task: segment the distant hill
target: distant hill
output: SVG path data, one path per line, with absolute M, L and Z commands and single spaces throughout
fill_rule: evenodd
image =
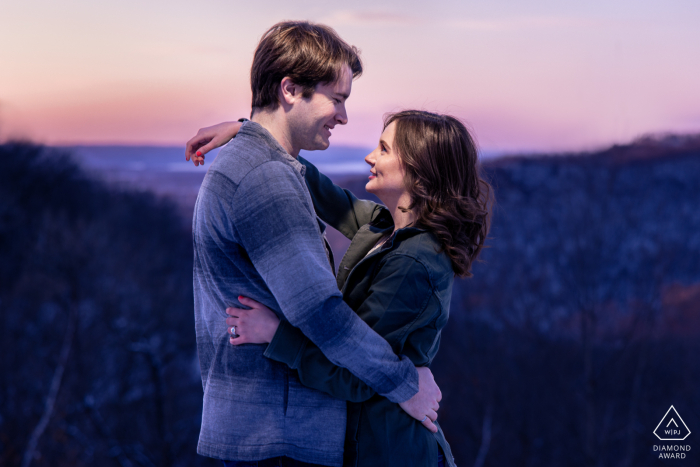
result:
M 588 162 L 604 162 L 610 164 L 623 164 L 637 160 L 646 160 L 696 154 L 700 151 L 700 134 L 670 134 L 662 133 L 644 135 L 627 144 L 617 144 L 597 151 L 554 153 L 544 154 L 540 153 L 522 154 L 515 156 L 505 155 L 499 158 L 487 160 L 485 165 L 495 167 L 509 164 L 514 161 L 526 158 L 532 160 L 548 159 L 554 157 L 566 160 L 573 158 L 580 158 Z

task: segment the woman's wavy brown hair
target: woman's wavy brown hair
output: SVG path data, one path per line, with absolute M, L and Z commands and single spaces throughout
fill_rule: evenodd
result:
M 482 177 L 475 144 L 464 124 L 452 116 L 412 110 L 386 115 L 383 128 L 395 122 L 394 144 L 405 172 L 405 182 L 412 200 L 411 205 L 403 210 L 413 210 L 416 215 L 415 223 L 434 233 L 452 262 L 454 273 L 461 277 L 471 277 L 471 266 L 483 248 L 490 224 L 490 210 L 493 196 L 490 185 Z

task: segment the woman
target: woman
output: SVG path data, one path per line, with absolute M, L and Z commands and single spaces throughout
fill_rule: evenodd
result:
M 479 175 L 476 148 L 465 126 L 453 117 L 418 111 L 406 111 L 387 116 L 378 147 L 364 159 L 371 167 L 366 189 L 385 204 L 366 209 L 368 201 L 360 202 L 350 192 L 335 185 L 309 162 L 298 158 L 306 167 L 306 181 L 319 217 L 352 240 L 339 268 L 337 279 L 345 300 L 363 320 L 390 343 L 395 353 L 407 356 L 417 367 L 429 365 L 437 353 L 441 330 L 447 322 L 454 275 L 468 277 L 473 262 L 481 251 L 488 231 L 490 187 Z M 437 433 L 430 432 L 396 404 L 378 395 L 348 371 L 333 364 L 298 330 L 256 301 L 241 297 L 240 301 L 251 310 L 228 308 L 232 344 L 269 343 L 265 355 L 296 369 L 302 384 L 349 401 L 344 465 L 370 466 L 405 465 L 455 465 L 439 424 Z

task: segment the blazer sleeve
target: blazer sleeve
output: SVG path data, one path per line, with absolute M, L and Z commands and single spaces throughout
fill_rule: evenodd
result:
M 360 227 L 372 221 L 375 215 L 379 212 L 381 205 L 369 200 L 358 199 L 353 193 L 335 184 L 326 176 L 320 172 L 313 164 L 301 157 L 297 159 L 306 167 L 305 180 L 317 214 L 322 220 L 340 232 L 351 240 Z
M 428 366 L 435 354 L 439 340 L 439 331 L 436 325 L 438 318 L 442 315 L 440 303 L 433 291 L 428 273 L 424 265 L 409 256 L 393 255 L 385 259 L 372 284 L 366 300 L 362 303 L 358 311 L 361 315 L 367 307 L 382 315 L 373 326 L 374 330 L 387 339 L 396 353 L 405 355 L 417 366 Z M 347 369 L 334 365 L 301 331 L 282 320 L 275 335 L 265 352 L 266 357 L 286 364 L 297 371 L 301 382 L 306 386 L 322 391 L 335 397 L 353 402 L 362 402 L 373 396 L 375 392 Z

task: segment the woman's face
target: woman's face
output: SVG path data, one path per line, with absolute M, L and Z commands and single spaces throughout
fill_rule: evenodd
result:
M 394 146 L 395 124 L 393 121 L 383 132 L 380 138 L 379 144 L 377 148 L 365 157 L 365 161 L 370 165 L 370 173 L 369 180 L 366 185 L 366 190 L 376 195 L 387 205 L 393 201 L 395 204 L 402 195 L 407 193 L 404 181 L 405 172 L 402 166 L 397 152 Z

